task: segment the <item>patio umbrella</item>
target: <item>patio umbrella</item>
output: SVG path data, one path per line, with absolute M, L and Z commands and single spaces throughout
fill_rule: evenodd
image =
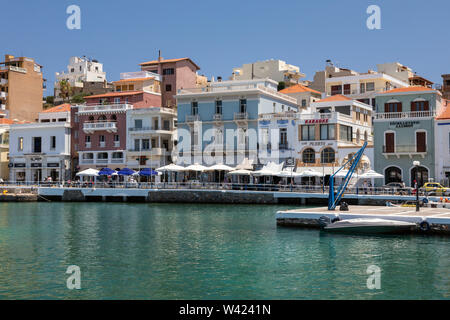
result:
M 240 170 L 233 171 L 228 173 L 227 175 L 245 175 L 250 176 L 252 173 L 252 171 L 242 169 Z
M 86 176 L 91 177 L 95 177 L 99 175 L 99 170 L 93 169 L 87 169 L 85 170 L 80 172 L 75 175 L 78 176 L 84 177 Z
M 196 172 L 196 180 L 198 180 L 198 173 L 201 172 L 205 171 L 207 168 L 197 163 L 192 165 L 191 165 L 185 168 L 185 171 L 192 171 Z
M 172 172 L 178 172 L 185 171 L 186 168 L 173 164 L 172 164 L 156 169 L 156 171 L 163 172 L 167 171 Z
M 126 176 L 130 176 L 136 174 L 136 172 L 135 171 L 128 168 L 125 168 L 123 169 L 118 172 L 117 171 L 118 175 Z
M 98 173 L 99 176 L 110 176 L 116 174 L 114 173 L 118 173 L 116 171 L 109 168 L 105 168 L 101 169 Z
M 221 163 L 220 163 L 206 169 L 204 170 L 208 172 L 219 171 L 219 183 L 221 179 L 221 172 L 227 172 L 235 170 L 231 167 L 225 165 Z M 224 177 L 225 179 L 225 175 L 224 173 Z
M 138 174 L 141 176 L 155 176 L 160 175 L 160 173 L 149 168 L 145 168 L 141 170 L 140 170 Z
M 302 176 L 307 177 L 322 177 L 323 175 L 322 173 L 315 171 L 311 169 L 308 169 L 302 172 Z
M 378 173 L 373 170 L 370 170 L 365 173 L 360 175 L 359 174 L 359 178 L 366 179 L 379 179 L 384 178 L 384 175 Z

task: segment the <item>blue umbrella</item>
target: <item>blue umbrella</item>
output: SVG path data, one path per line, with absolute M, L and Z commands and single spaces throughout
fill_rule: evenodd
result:
M 121 170 L 118 173 L 118 175 L 126 176 L 130 176 L 135 174 L 136 172 L 128 168 L 125 168 Z
M 142 169 L 139 173 L 140 176 L 155 176 L 159 174 L 159 173 L 149 168 L 144 168 L 146 169 Z
M 108 176 L 112 175 L 117 172 L 116 171 L 109 168 L 104 168 L 99 171 L 98 175 L 103 176 Z

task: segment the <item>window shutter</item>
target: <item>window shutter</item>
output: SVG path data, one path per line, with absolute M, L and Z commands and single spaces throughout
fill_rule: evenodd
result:
M 415 102 L 411 102 L 411 112 L 413 112 L 417 111 L 416 108 L 416 103 Z
M 424 111 L 429 111 L 429 101 L 425 101 L 424 104 Z

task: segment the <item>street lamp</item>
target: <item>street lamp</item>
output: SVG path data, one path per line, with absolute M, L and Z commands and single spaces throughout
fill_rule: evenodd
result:
M 415 178 L 416 184 L 415 189 L 416 187 L 416 212 L 418 212 L 420 211 L 419 200 L 419 191 L 418 176 L 418 172 L 420 164 L 420 162 L 418 161 L 414 161 L 413 164 L 416 170 Z

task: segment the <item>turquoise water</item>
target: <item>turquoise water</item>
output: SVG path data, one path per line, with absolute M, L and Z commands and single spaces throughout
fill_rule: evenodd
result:
M 0 299 L 415 299 L 450 299 L 450 237 L 402 236 L 379 237 L 331 235 L 315 230 L 280 228 L 276 226 L 274 216 L 276 210 L 290 208 L 285 206 L 227 205 L 215 205 L 67 203 L 2 203 L 0 207 Z M 75 264 L 81 268 L 81 290 L 68 290 L 66 268 Z M 381 290 L 368 290 L 366 283 L 368 276 L 365 271 L 372 264 L 381 268 Z

